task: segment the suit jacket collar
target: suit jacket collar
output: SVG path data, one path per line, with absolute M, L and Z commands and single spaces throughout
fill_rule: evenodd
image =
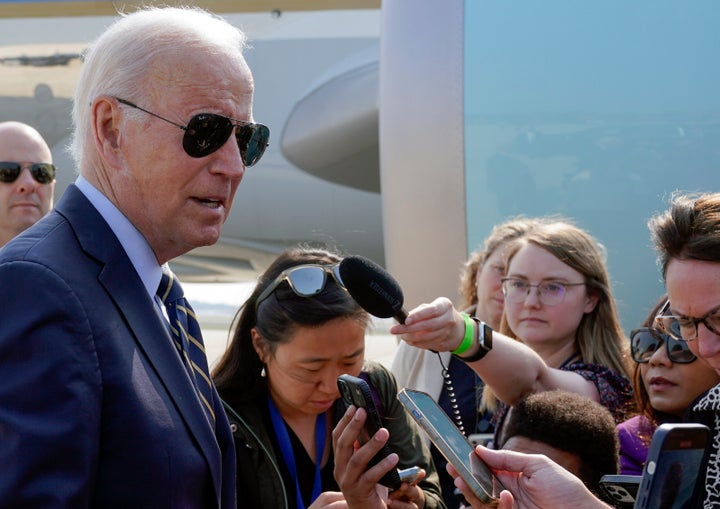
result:
M 148 295 L 137 273 L 118 240 L 102 217 L 76 186 L 70 185 L 54 211 L 65 217 L 73 229 L 83 250 L 103 267 L 98 274 L 98 282 L 105 287 L 110 297 L 115 303 L 117 310 L 131 330 L 135 341 L 164 385 L 171 399 L 202 450 L 211 471 L 218 499 L 220 493 L 222 459 L 214 431 L 210 428 L 203 409 L 200 405 L 194 387 L 163 322 L 155 311 L 155 305 Z

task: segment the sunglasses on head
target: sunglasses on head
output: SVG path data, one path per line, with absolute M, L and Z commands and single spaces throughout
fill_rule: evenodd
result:
M 259 161 L 268 145 L 269 137 L 269 128 L 262 124 L 247 122 L 212 113 L 200 113 L 192 117 L 185 126 L 142 108 L 131 102 L 120 98 L 115 98 L 118 102 L 144 112 L 159 119 L 169 123 L 183 130 L 183 148 L 190 157 L 199 158 L 207 156 L 217 151 L 226 143 L 235 128 L 235 136 L 240 152 L 242 161 L 246 167 L 251 167 Z
M 658 349 L 662 347 L 664 342 L 668 359 L 674 363 L 684 364 L 694 362 L 696 357 L 690 350 L 686 342 L 677 340 L 668 335 L 651 328 L 641 328 L 632 331 L 630 336 L 631 344 L 631 351 L 633 360 L 638 363 L 648 363 L 650 359 Z
M 24 165 L 18 162 L 1 161 L 0 164 L 0 182 L 9 183 L 16 181 L 24 168 L 28 168 L 33 178 L 40 184 L 49 184 L 55 179 L 56 171 L 56 167 L 50 163 L 35 163 Z
M 318 294 L 325 288 L 327 280 L 327 275 L 330 274 L 341 288 L 346 289 L 339 272 L 339 262 L 331 265 L 308 264 L 298 265 L 285 270 L 279 274 L 275 280 L 269 285 L 265 289 L 259 296 L 255 305 L 256 313 L 260 304 L 272 294 L 283 281 L 287 280 L 290 287 L 296 295 L 303 297 L 311 297 Z

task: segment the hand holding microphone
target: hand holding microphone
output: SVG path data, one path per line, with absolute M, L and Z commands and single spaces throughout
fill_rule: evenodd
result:
M 394 317 L 401 325 L 394 325 L 390 330 L 391 334 L 400 335 L 410 345 L 435 351 L 453 351 L 463 338 L 465 327 L 463 318 L 447 298 L 441 297 L 429 304 L 424 304 L 413 310 L 412 324 L 406 324 L 407 312 L 403 307 L 404 297 L 401 287 L 391 274 L 374 262 L 364 257 L 353 255 L 343 259 L 339 266 L 339 273 L 348 292 L 363 309 L 372 315 L 381 318 Z

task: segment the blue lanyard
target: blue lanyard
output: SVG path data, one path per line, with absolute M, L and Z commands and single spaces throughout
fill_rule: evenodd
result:
M 270 413 L 273 426 L 285 463 L 295 484 L 297 507 L 299 509 L 305 509 L 299 485 L 297 470 L 292 446 L 288 432 L 285 423 L 275 405 L 268 394 L 268 400 Z M 321 465 L 325 447 L 327 423 L 326 420 L 326 414 L 322 413 L 317 416 L 315 431 L 316 452 L 315 471 L 315 478 L 310 503 L 314 502 L 318 498 L 322 491 L 321 476 Z

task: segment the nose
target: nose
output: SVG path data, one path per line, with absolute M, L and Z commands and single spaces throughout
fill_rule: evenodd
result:
M 21 192 L 27 192 L 36 188 L 38 184 L 32 175 L 30 168 L 24 167 L 21 171 L 19 177 L 18 175 L 17 183 Z
M 337 386 L 337 380 L 338 376 L 343 373 L 336 371 L 338 370 L 327 368 L 322 374 L 318 382 L 317 387 L 318 390 L 326 394 L 333 394 L 336 398 L 340 396 L 339 390 Z
M 668 357 L 666 347 L 664 344 L 660 344 L 656 350 L 654 351 L 649 360 L 649 364 L 653 366 L 663 365 L 667 366 L 673 364 Z
M 528 292 L 525 299 L 525 305 L 529 307 L 539 307 L 541 304 L 541 297 L 539 287 L 529 287 Z
M 214 154 L 215 158 L 212 165 L 211 172 L 224 175 L 229 178 L 240 181 L 243 178 L 246 168 L 242 160 L 234 131 L 224 145 Z

